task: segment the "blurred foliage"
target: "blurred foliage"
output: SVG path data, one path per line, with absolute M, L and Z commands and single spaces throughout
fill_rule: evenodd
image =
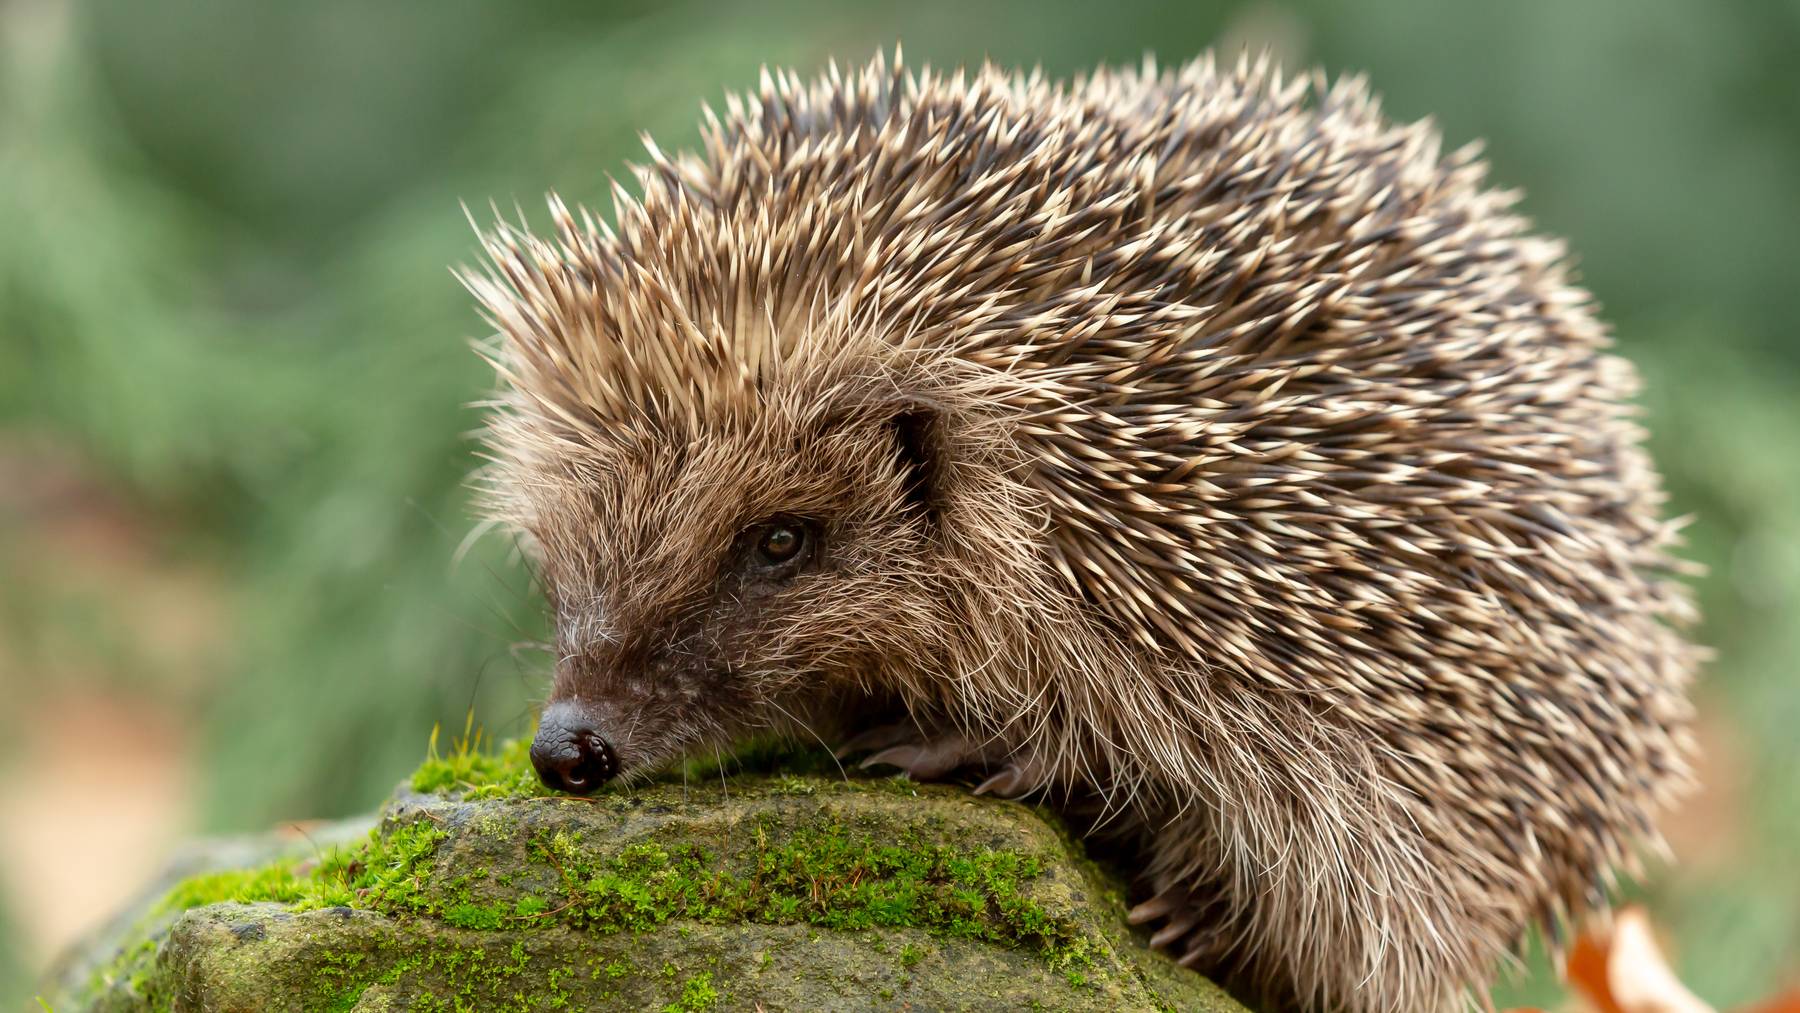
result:
M 27 976 L 17 957 L 17 947 L 10 942 L 14 936 L 14 926 L 4 901 L 0 898 L 0 998 L 11 1002 L 11 997 L 27 993 Z
M 1702 697 L 1729 730 L 1745 791 L 1729 868 L 1665 876 L 1654 907 L 1674 938 L 1679 970 L 1701 994 L 1725 1005 L 1755 997 L 1799 951 L 1800 696 L 1790 675 L 1800 648 L 1800 343 L 1793 338 L 1800 223 L 1800 8 L 1793 4 L 1332 2 L 1304 0 L 1242 4 L 756 4 L 236 3 L 29 0 L 0 10 L 0 430 L 51 438 L 96 466 L 165 531 L 166 551 L 207 561 L 226 583 L 226 651 L 206 680 L 169 678 L 206 729 L 207 825 L 250 829 L 282 816 L 335 814 L 370 807 L 419 756 L 434 721 L 456 728 L 469 707 L 497 735 L 520 728 L 547 679 L 530 579 L 497 536 L 451 562 L 470 525 L 464 488 L 476 400 L 491 378 L 459 342 L 480 326 L 447 267 L 473 258 L 474 240 L 459 205 L 539 208 L 546 189 L 597 204 L 646 128 L 668 148 L 692 142 L 699 101 L 754 82 L 758 65 L 858 61 L 903 39 L 909 62 L 1035 64 L 1064 75 L 1101 61 L 1182 60 L 1215 42 L 1270 44 L 1291 59 L 1369 74 L 1398 118 L 1435 115 L 1452 145 L 1485 135 L 1500 183 L 1524 187 L 1530 214 L 1571 241 L 1628 354 L 1645 368 L 1649 426 L 1678 511 L 1696 513 L 1691 554 L 1712 568 L 1700 589 L 1718 659 Z M 27 610 L 28 589 L 2 587 L 0 610 Z

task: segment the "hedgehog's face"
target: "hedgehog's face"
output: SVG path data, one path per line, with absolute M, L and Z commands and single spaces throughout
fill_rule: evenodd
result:
M 557 472 L 532 476 L 530 530 L 555 618 L 558 667 L 532 756 L 547 785 L 584 793 L 612 776 L 641 773 L 685 755 L 708 754 L 762 729 L 805 734 L 844 701 L 862 697 L 873 666 L 916 654 L 941 607 L 930 560 L 933 521 L 929 501 L 936 441 L 934 413 L 915 404 L 886 403 L 768 416 L 730 431 L 675 435 L 651 428 L 609 430 L 579 463 L 560 457 Z

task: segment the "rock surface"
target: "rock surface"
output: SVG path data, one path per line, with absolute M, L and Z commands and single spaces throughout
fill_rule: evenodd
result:
M 305 850 L 249 867 L 209 872 L 182 880 L 84 961 L 73 960 L 50 1003 L 56 1010 L 527 1010 L 582 1009 L 743 1010 L 1159 1009 L 1241 1011 L 1221 990 L 1146 949 L 1124 926 L 1120 892 L 1045 815 L 1027 806 L 899 780 L 768 772 L 612 791 L 589 799 L 546 796 L 536 787 L 517 743 L 494 754 L 465 751 L 428 763 L 382 812 L 376 828 L 360 841 Z

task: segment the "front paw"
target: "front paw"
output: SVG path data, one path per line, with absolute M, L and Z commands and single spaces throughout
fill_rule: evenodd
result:
M 937 781 L 959 772 L 967 772 L 981 778 L 973 793 L 1017 799 L 1043 788 L 1047 779 L 1041 766 L 1022 754 L 998 751 L 995 744 L 982 744 L 957 734 L 929 735 L 909 722 L 871 728 L 849 740 L 837 753 L 841 757 L 872 750 L 860 763 L 860 767 L 895 766 L 915 781 Z

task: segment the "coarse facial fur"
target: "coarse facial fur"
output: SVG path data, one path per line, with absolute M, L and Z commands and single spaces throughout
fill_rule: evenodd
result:
M 1430 127 L 1389 125 L 1358 81 L 1285 80 L 1264 61 L 1099 73 L 1066 86 L 1000 72 L 910 74 L 879 59 L 852 75 L 775 76 L 708 119 L 703 153 L 652 157 L 610 228 L 553 201 L 554 240 L 502 225 L 485 239 L 491 267 L 466 279 L 500 334 L 485 350 L 502 376 L 482 483 L 489 512 L 530 544 L 557 619 L 554 700 L 578 700 L 593 713 L 627 777 L 767 729 L 842 739 L 885 714 L 903 715 L 920 741 L 889 756 L 924 776 L 961 764 L 1001 771 L 1006 788 L 1095 798 L 1145 860 L 1137 918 L 1157 923 L 1156 943 L 1277 1002 L 1309 1009 L 1414 1010 L 1450 1008 L 1482 989 L 1524 930 L 1594 909 L 1686 778 L 1686 683 L 1697 654 L 1670 627 L 1688 617 L 1656 480 L 1624 403 L 1635 387 L 1552 241 L 1532 236 L 1470 149 L 1443 157 Z M 755 547 L 770 522 L 804 527 L 808 545 L 797 564 L 770 568 Z

